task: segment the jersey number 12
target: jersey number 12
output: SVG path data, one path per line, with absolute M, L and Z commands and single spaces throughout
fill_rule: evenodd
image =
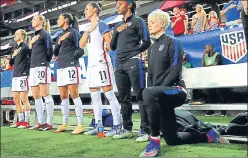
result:
M 69 78 L 72 79 L 76 78 L 75 75 L 76 71 L 75 73 L 75 70 L 68 70 L 69 74 Z

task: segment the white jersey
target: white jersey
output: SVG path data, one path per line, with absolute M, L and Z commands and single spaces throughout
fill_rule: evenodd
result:
M 105 44 L 106 44 L 104 40 L 103 36 L 105 33 L 110 31 L 110 29 L 107 24 L 100 20 L 99 24 L 98 25 L 89 35 L 87 46 L 88 54 L 88 65 L 90 66 L 97 65 L 100 63 L 112 62 L 111 61 L 111 59 L 108 53 L 108 52 L 105 51 Z

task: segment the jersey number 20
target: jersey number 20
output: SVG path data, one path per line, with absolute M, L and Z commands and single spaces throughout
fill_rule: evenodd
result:
M 45 77 L 45 71 L 38 71 L 38 78 L 41 79 Z

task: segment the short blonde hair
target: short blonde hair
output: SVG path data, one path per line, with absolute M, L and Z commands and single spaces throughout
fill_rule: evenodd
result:
M 21 31 L 21 32 L 23 36 L 23 39 L 26 43 L 27 39 L 27 32 L 26 31 L 22 29 L 18 29 L 17 31 Z
M 159 19 L 160 20 L 165 24 L 165 28 L 169 25 L 170 21 L 170 15 L 166 12 L 163 11 L 159 9 L 156 10 L 152 12 L 148 15 L 148 19 L 151 18 Z

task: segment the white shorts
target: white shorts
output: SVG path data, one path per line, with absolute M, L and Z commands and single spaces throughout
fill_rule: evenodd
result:
M 20 77 L 13 77 L 12 80 L 12 91 L 17 92 L 29 91 L 29 85 L 28 76 L 24 76 Z
M 30 71 L 30 86 L 33 87 L 31 86 L 36 86 L 40 84 L 41 83 L 49 83 L 47 84 L 51 83 L 51 69 L 48 67 L 34 67 L 36 68 L 31 68 Z
M 108 63 L 100 63 L 96 65 L 92 66 L 88 66 L 87 69 L 87 77 L 86 77 L 89 88 L 101 87 L 106 86 L 113 85 L 114 81 L 114 73 L 113 68 L 111 62 L 106 62 Z
M 57 70 L 57 86 L 64 86 L 73 84 L 77 84 L 82 83 L 81 78 L 80 67 L 66 67 L 68 68 L 58 69 Z

